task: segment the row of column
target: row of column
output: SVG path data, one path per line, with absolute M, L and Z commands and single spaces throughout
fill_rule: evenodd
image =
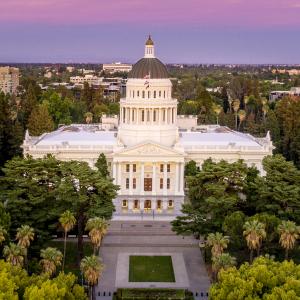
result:
M 135 199 L 128 199 L 128 210 L 134 210 L 134 203 Z M 162 205 L 161 208 L 163 210 L 167 210 L 169 208 L 168 205 L 169 200 L 161 200 Z M 139 206 L 137 210 L 144 210 L 145 206 L 145 204 L 144 206 L 145 201 L 149 201 L 147 200 L 138 200 L 139 202 Z M 157 205 L 157 201 L 159 200 L 150 200 L 151 202 L 151 209 L 158 209 Z M 174 208 L 174 207 L 175 206 L 171 207 Z M 174 206 L 174 201 L 173 204 Z
M 137 188 L 138 184 L 137 172 L 133 173 L 133 164 L 139 165 L 137 162 L 126 162 L 122 163 L 118 162 L 113 162 L 113 173 L 114 183 L 121 186 L 121 190 L 126 190 L 124 186 L 122 186 L 122 181 L 122 177 L 125 178 L 124 174 L 122 174 L 122 164 L 129 164 L 129 173 L 126 173 L 127 176 L 129 176 L 129 194 L 136 194 L 137 192 L 141 195 L 145 194 L 144 188 L 145 170 L 145 166 L 144 162 L 140 163 L 140 188 L 133 190 L 132 188 L 133 176 L 135 175 L 137 182 Z M 175 164 L 175 176 L 172 176 L 173 181 L 171 181 L 171 185 L 175 183 L 174 190 L 175 194 L 179 194 L 183 193 L 184 185 L 184 162 L 180 162 Z M 158 194 L 157 191 L 157 168 L 163 163 L 159 162 L 157 163 L 153 163 L 152 168 L 152 195 Z M 171 177 L 172 172 L 167 172 L 167 164 L 172 162 L 164 162 L 163 177 L 163 195 L 168 195 L 167 183 L 167 179 Z M 126 184 L 124 180 L 123 184 Z
M 177 113 L 177 108 L 136 108 L 122 107 L 120 115 L 120 123 L 127 124 L 132 124 L 136 125 L 149 124 L 159 125 L 168 124 L 172 124 L 176 123 Z

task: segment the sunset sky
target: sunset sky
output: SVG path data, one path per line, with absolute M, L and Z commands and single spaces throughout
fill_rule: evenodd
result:
M 300 0 L 131 0 L 0 0 L 0 62 L 103 62 L 120 61 L 133 62 L 143 55 L 143 44 L 148 33 L 151 33 L 155 42 L 157 56 L 166 62 L 209 63 L 300 63 Z

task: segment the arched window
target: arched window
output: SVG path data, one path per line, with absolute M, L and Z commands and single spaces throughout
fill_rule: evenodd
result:
M 139 91 L 137 91 L 137 97 L 139 97 Z
M 142 91 L 142 98 L 145 98 L 145 91 Z
M 148 98 L 150 98 L 150 91 L 148 91 Z
M 153 97 L 156 98 L 156 91 L 154 91 Z

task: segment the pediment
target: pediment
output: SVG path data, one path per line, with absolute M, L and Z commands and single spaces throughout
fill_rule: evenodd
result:
M 156 156 L 154 157 L 161 156 L 177 156 L 179 157 L 184 156 L 184 153 L 175 149 L 167 147 L 151 142 L 146 142 L 141 144 L 130 147 L 122 150 L 115 153 L 115 155 L 122 156 Z

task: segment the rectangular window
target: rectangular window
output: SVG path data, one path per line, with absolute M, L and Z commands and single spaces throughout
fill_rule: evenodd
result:
M 169 174 L 170 170 L 170 164 L 167 164 L 167 171 Z
M 159 91 L 159 97 L 161 97 L 161 91 Z
M 152 191 L 152 178 L 144 178 L 144 191 Z
M 136 178 L 133 178 L 133 182 L 132 185 L 133 189 L 136 189 Z
M 153 97 L 156 98 L 156 91 L 154 91 Z
M 167 178 L 167 189 L 170 189 L 170 178 Z
M 139 97 L 139 91 L 137 91 L 137 97 Z
M 130 171 L 130 165 L 128 164 L 126 164 L 126 172 L 129 173 Z
M 173 200 L 168 200 L 168 208 L 173 208 L 174 205 Z
M 163 178 L 160 178 L 160 189 L 163 189 Z
M 156 110 L 154 110 L 153 113 L 153 122 L 156 122 Z
M 126 178 L 126 189 L 129 189 L 129 178 Z
M 164 165 L 162 164 L 160 164 L 160 172 L 164 172 Z
M 122 200 L 122 206 L 123 208 L 127 208 L 128 206 L 128 201 L 126 200 Z
M 136 164 L 133 164 L 133 172 L 136 172 Z
M 142 91 L 142 98 L 145 98 L 145 91 Z
M 142 110 L 142 122 L 144 122 L 144 110 Z

